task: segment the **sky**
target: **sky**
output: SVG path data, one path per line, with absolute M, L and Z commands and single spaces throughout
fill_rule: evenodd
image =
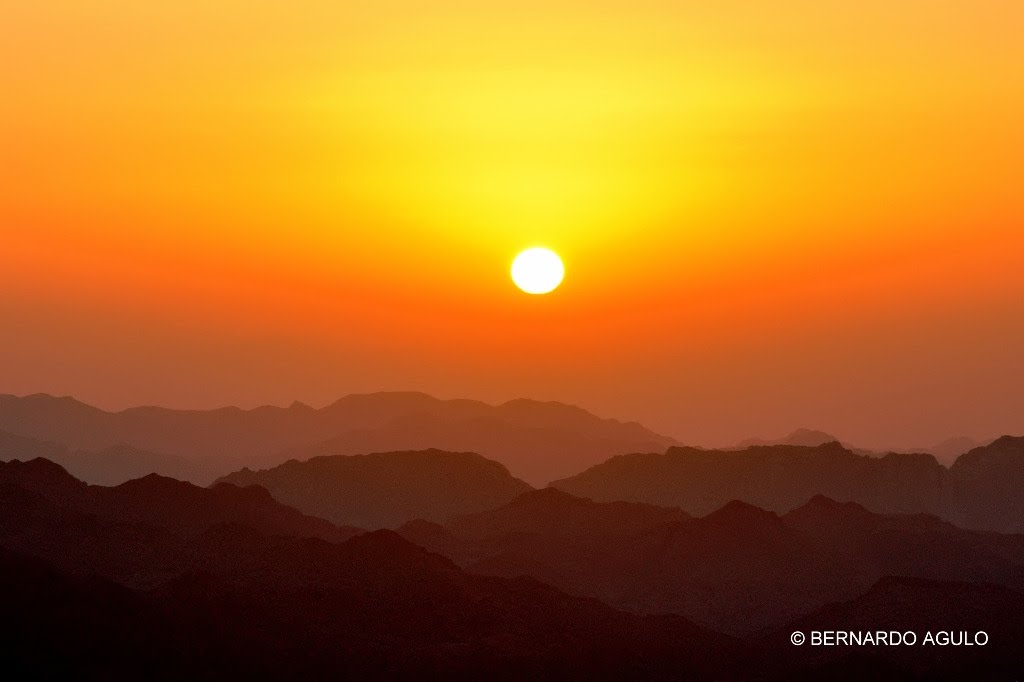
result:
M 0 393 L 70 395 L 111 410 L 142 404 L 189 407 L 330 402 L 346 393 L 404 389 L 497 402 L 520 396 L 574 402 L 604 416 L 635 420 L 692 444 L 718 445 L 812 426 L 864 447 L 915 447 L 962 435 L 1024 434 L 1024 4 L 1013 0 L 808 0 L 692 2 L 656 0 L 373 0 L 184 0 L 140 3 L 133 0 L 15 0 L 0 12 Z M 565 281 L 549 296 L 527 296 L 512 285 L 508 269 L 517 252 L 536 245 L 551 248 L 565 260 Z

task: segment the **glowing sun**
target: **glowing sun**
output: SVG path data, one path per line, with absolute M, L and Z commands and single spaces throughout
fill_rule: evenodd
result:
M 511 277 L 515 284 L 523 291 L 530 294 L 546 294 L 557 288 L 564 278 L 564 266 L 559 256 L 549 249 L 537 247 L 528 249 L 522 252 L 514 259 L 511 269 Z

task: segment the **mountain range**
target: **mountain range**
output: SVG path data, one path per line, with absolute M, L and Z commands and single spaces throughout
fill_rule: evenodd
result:
M 782 515 L 819 494 L 842 502 L 855 502 L 874 513 L 930 514 L 965 528 L 1010 533 L 1024 533 L 1024 439 L 1007 436 L 960 456 L 948 470 L 930 455 L 893 453 L 880 457 L 856 453 L 834 442 L 814 447 L 776 445 L 724 451 L 671 447 L 667 452 L 616 456 L 573 477 L 553 482 L 551 486 L 575 496 L 603 502 L 632 502 L 674 508 L 695 516 L 707 515 L 736 499 Z M 408 521 L 423 520 L 444 523 L 455 517 L 506 503 L 532 487 L 511 475 L 505 467 L 476 454 L 427 450 L 347 456 L 324 456 L 257 471 L 243 469 L 218 479 L 231 484 L 264 486 L 278 501 L 337 523 L 369 528 L 394 528 Z
M 948 469 L 937 462 L 933 456 L 920 453 L 892 453 L 879 457 L 857 453 L 835 442 L 812 447 L 783 445 L 750 447 L 743 450 L 709 450 L 687 447 L 670 447 L 666 452 L 620 455 L 571 477 L 553 482 L 553 486 L 580 497 L 603 501 L 630 501 L 677 507 L 696 515 L 707 514 L 735 498 L 781 514 L 800 505 L 818 493 L 840 501 L 853 501 L 879 513 L 930 513 L 967 528 L 1013 533 L 1024 531 L 1024 437 L 1005 436 L 959 456 Z
M 643 676 L 647 680 L 726 675 L 743 678 L 756 673 L 752 658 L 735 639 L 699 628 L 678 616 L 644 616 L 618 611 L 598 601 L 569 595 L 532 579 L 477 576 L 387 530 L 363 533 L 306 517 L 271 500 L 264 490 L 220 484 L 208 490 L 154 475 L 111 488 L 85 485 L 48 460 L 14 461 L 0 466 L 0 578 L 10 587 L 0 623 L 0 660 L 12 679 L 351 679 L 551 679 Z
M 208 488 L 153 475 L 111 487 L 86 485 L 52 462 L 40 459 L 0 464 L 0 577 L 9 587 L 0 626 L 0 658 L 10 679 L 404 679 L 864 679 L 1013 679 L 1023 671 L 1017 642 L 1024 631 L 1024 536 L 964 530 L 927 515 L 880 514 L 818 496 L 783 516 L 735 500 L 700 518 L 674 508 L 631 502 L 593 502 L 553 488 L 528 490 L 490 509 L 455 516 L 443 524 L 417 519 L 394 531 L 365 532 L 301 514 L 277 502 L 263 488 L 220 483 Z M 985 629 L 993 638 L 989 648 L 918 649 L 795 648 L 789 642 L 790 631 L 837 628 Z
M 116 412 L 104 411 L 70 398 L 40 394 L 21 397 L 0 394 L 0 458 L 9 459 L 28 452 L 60 462 L 85 481 L 110 485 L 152 472 L 205 484 L 238 468 L 268 468 L 292 459 L 433 448 L 475 452 L 503 463 L 514 475 L 536 485 L 570 475 L 619 453 L 661 450 L 676 442 L 634 423 L 600 418 L 578 407 L 560 403 L 517 399 L 496 406 L 474 400 L 440 400 L 422 393 L 400 392 L 349 395 L 319 410 L 297 402 L 286 408 L 267 406 L 244 410 L 234 407 L 211 410 L 178 410 L 156 407 L 138 407 Z
M 840 439 L 824 431 L 803 428 L 799 428 L 778 439 L 747 438 L 728 450 L 743 450 L 753 446 L 788 445 L 814 447 L 833 442 L 840 442 Z M 931 446 L 897 449 L 891 451 L 907 454 L 923 453 L 933 455 L 942 465 L 949 466 L 961 455 L 975 448 L 988 444 L 991 440 L 982 442 L 969 437 L 959 436 L 949 438 Z M 856 453 L 881 457 L 891 452 L 874 450 L 843 443 L 844 447 Z
M 530 575 L 576 595 L 595 597 L 616 607 L 639 613 L 676 613 L 708 628 L 736 635 L 749 635 L 778 626 L 835 601 L 855 598 L 887 575 L 996 584 L 1012 590 L 1024 590 L 1024 536 L 968 531 L 928 515 L 875 514 L 855 503 L 840 503 L 820 495 L 782 516 L 736 500 L 702 517 L 690 517 L 680 510 L 636 503 L 597 503 L 551 488 L 528 492 L 502 507 L 436 524 L 419 521 L 406 524 L 397 531 L 412 542 L 449 557 L 470 571 L 508 577 Z

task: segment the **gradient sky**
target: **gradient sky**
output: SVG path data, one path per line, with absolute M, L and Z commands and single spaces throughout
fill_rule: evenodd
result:
M 375 0 L 371 2 L 234 0 L 37 0 L 4 4 L 0 21 L 0 392 L 69 394 L 109 409 L 144 403 L 184 407 L 328 402 L 345 393 L 400 389 L 497 401 L 520 396 L 576 402 L 603 415 L 635 419 L 689 442 L 713 445 L 808 425 L 864 446 L 910 447 L 957 435 L 1024 434 L 1024 3 L 1014 0 L 811 0 L 692 2 L 656 0 Z M 553 248 L 566 261 L 566 282 L 550 296 L 529 297 L 513 287 L 507 269 L 516 252 L 536 244 Z

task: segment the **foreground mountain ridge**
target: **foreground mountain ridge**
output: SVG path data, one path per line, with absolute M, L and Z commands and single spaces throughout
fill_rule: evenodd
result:
M 596 600 L 574 597 L 529 578 L 508 579 L 474 574 L 388 530 L 344 535 L 343 530 L 279 505 L 263 490 L 222 484 L 209 489 L 153 475 L 111 488 L 85 485 L 51 462 L 38 460 L 0 464 L 0 577 L 11 589 L 0 625 L 0 657 L 13 679 L 425 679 L 551 679 L 641 676 L 647 679 L 720 676 L 746 678 L 755 671 L 751 658 L 734 639 L 704 630 L 677 616 L 642 616 L 616 610 Z M 253 513 L 255 508 L 270 512 L 269 519 Z M 321 531 L 336 528 L 333 538 Z
M 817 496 L 783 515 L 734 500 L 698 519 L 673 508 L 626 502 L 595 502 L 555 489 L 528 490 L 495 508 L 454 517 L 444 524 L 419 520 L 392 531 L 362 532 L 303 515 L 274 501 L 265 489 L 219 484 L 207 489 L 154 474 L 113 487 L 89 486 L 46 459 L 0 464 L 0 579 L 11 586 L 0 627 L 0 656 L 15 679 L 370 679 L 827 679 L 836 671 L 869 671 L 871 679 L 944 679 L 945 671 L 975 672 L 987 679 L 1012 679 L 1021 671 L 1017 647 L 1024 582 L 1024 536 L 967 531 L 928 515 L 878 515 L 857 504 Z M 984 652 L 950 649 L 937 658 L 901 650 L 886 651 L 851 667 L 849 651 L 794 651 L 788 639 L 791 627 L 834 627 L 834 613 L 866 627 L 913 614 L 915 627 L 946 627 L 959 614 L 957 623 L 1001 633 Z M 893 597 L 900 601 L 889 620 L 879 620 L 878 609 Z

